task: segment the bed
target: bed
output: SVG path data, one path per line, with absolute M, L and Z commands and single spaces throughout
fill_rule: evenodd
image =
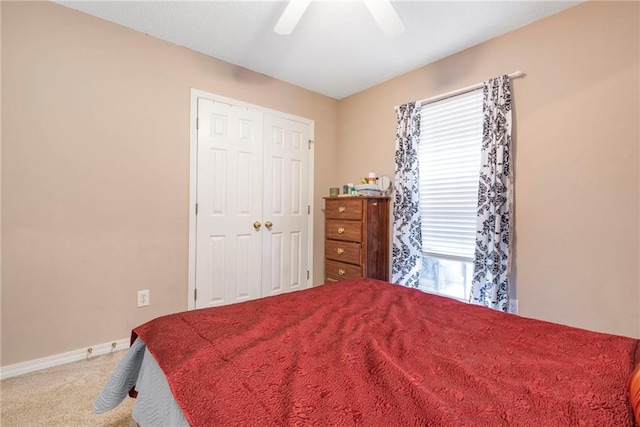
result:
M 352 425 L 381 426 L 401 425 L 456 426 L 632 426 L 636 424 L 626 388 L 636 365 L 637 339 L 603 334 L 503 313 L 372 279 L 356 279 L 228 306 L 184 312 L 158 318 L 132 330 L 132 346 L 97 399 L 94 411 L 103 412 L 117 405 L 130 391 L 138 396 L 132 418 L 141 425 L 246 426 L 307 425 L 344 426 Z

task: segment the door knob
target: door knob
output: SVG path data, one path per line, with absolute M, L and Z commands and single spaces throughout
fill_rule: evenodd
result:
M 264 224 L 266 228 L 271 229 L 271 228 L 273 225 L 274 224 L 270 221 L 266 221 L 268 222 L 264 222 L 266 223 Z
M 253 224 L 254 229 L 259 230 L 262 224 L 258 221 L 255 221 Z

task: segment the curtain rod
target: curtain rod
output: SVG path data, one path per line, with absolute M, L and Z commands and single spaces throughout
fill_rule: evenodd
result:
M 453 91 L 449 92 L 429 98 L 418 101 L 423 105 L 431 103 L 455 96 L 470 92 L 482 88 L 485 82 L 481 82 L 476 84 Z M 518 70 L 508 75 L 509 78 L 512 79 L 521 77 L 525 76 L 525 72 Z M 400 106 L 394 106 L 396 111 Z

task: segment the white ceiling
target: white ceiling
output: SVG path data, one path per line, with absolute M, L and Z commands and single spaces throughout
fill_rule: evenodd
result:
M 286 36 L 276 34 L 273 29 L 287 3 L 280 1 L 62 1 L 57 3 L 148 34 L 167 41 L 337 99 L 345 97 L 432 62 L 576 5 L 581 1 L 394 1 L 393 5 L 407 28 L 405 33 L 394 39 L 386 38 L 361 0 L 326 1 L 312 1 L 293 33 Z

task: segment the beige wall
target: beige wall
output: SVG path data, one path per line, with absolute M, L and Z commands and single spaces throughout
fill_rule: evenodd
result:
M 639 143 L 640 141 L 640 107 L 637 112 L 637 116 L 636 121 Z M 638 243 L 639 241 L 638 259 L 637 263 L 639 274 L 638 272 L 640 278 L 640 227 L 638 227 Z M 640 7 L 638 7 L 637 10 L 638 22 L 640 26 Z M 638 75 L 638 80 L 640 83 L 640 67 L 637 67 Z M 640 41 L 637 46 L 638 50 L 638 57 L 640 57 Z M 640 165 L 640 148 L 638 151 L 638 159 Z M 639 325 L 639 331 L 640 329 L 640 314 L 637 318 Z M 640 304 L 640 291 L 639 293 L 639 306 Z M 638 189 L 640 193 L 640 185 Z M 640 194 L 639 195 L 639 202 L 640 200 Z M 639 216 L 640 214 L 640 208 L 639 210 Z M 639 284 L 640 287 L 640 281 Z
M 2 183 L 2 156 L 1 158 L 2 148 L 2 103 L 0 102 L 0 321 L 2 318 L 2 291 L 1 293 L 2 285 L 2 226 L 1 228 L 2 221 L 2 199 L 1 195 Z M 1 59 L 2 55 L 2 32 L 0 27 L 0 101 L 2 96 L 2 86 L 1 82 L 2 76 L 2 63 Z M 2 21 L 2 8 L 0 5 L 0 25 Z M 0 323 L 0 344 L 2 337 L 2 329 Z M 1 363 L 1 357 L 0 360 Z
M 499 74 L 522 70 L 528 75 L 513 82 L 515 122 L 515 270 L 516 292 L 522 315 L 601 331 L 640 337 L 639 226 L 639 20 L 640 3 L 634 2 L 589 2 L 439 61 L 340 101 L 339 108 L 340 180 L 349 181 L 371 170 L 393 174 L 395 119 L 394 105 L 425 98 L 467 86 Z
M 2 366 L 127 337 L 131 328 L 156 316 L 187 309 L 189 146 L 190 88 L 196 88 L 315 120 L 315 216 L 322 219 L 321 200 L 337 171 L 337 101 L 48 2 L 2 3 L 2 256 Z M 314 284 L 322 282 L 323 227 L 320 219 L 315 228 Z M 151 307 L 136 309 L 136 292 L 142 288 L 151 290 Z

